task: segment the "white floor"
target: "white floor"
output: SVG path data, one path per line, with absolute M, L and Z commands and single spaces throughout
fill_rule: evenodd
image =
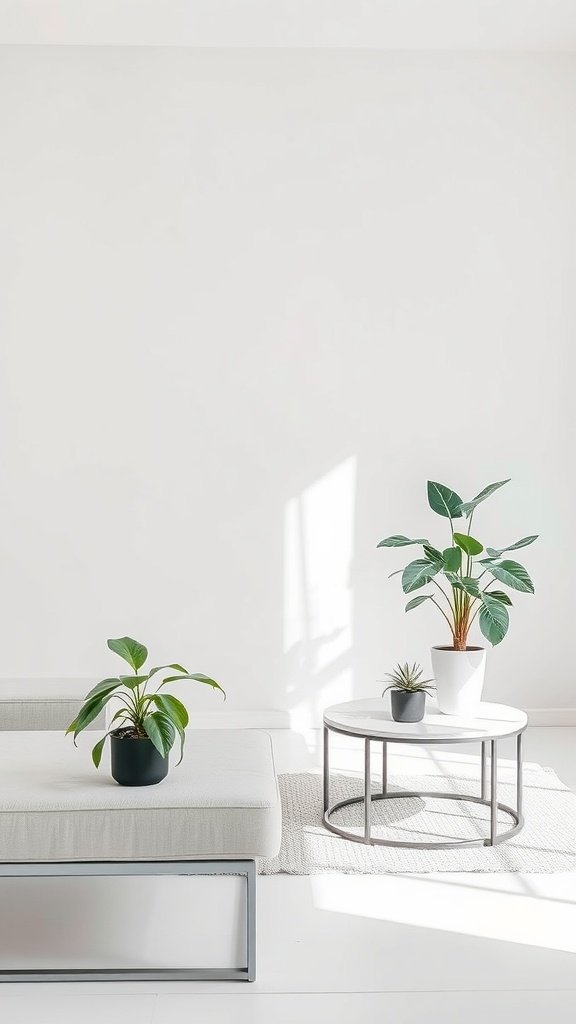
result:
M 145 983 L 141 984 L 21 985 L 0 987 L 0 1021 L 4 1024 L 64 1024 L 80 1021 L 84 1024 L 180 1024 L 193 1020 L 208 1024 L 247 1024 L 322 1021 L 339 1024 L 357 1017 L 364 1023 L 410 1024 L 417 1021 L 476 1024 L 481 1021 L 564 1022 L 576 1018 L 576 875 L 431 874 L 415 876 L 369 876 L 269 877 L 259 879 L 259 949 L 258 980 L 254 985 Z M 576 729 L 529 729 L 525 746 L 526 759 L 553 766 L 562 780 L 576 789 Z M 278 771 L 299 770 L 318 763 L 318 736 L 279 732 L 275 736 Z M 359 767 L 354 745 L 346 741 L 332 753 L 334 768 Z M 424 753 L 398 747 L 396 764 L 414 771 Z M 190 927 L 209 930 L 210 922 L 190 922 Z M 446 758 L 468 755 L 451 749 Z

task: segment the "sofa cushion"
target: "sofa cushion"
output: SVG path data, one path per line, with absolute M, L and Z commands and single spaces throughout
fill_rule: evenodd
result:
M 28 730 L 65 730 L 77 714 L 87 692 L 91 689 L 95 682 L 90 680 L 58 679 L 0 679 L 0 731 Z M 102 728 L 105 720 L 104 713 L 88 726 L 91 730 Z
M 248 730 L 188 730 L 184 760 L 176 767 L 176 749 L 172 753 L 172 766 L 168 777 L 158 785 L 147 787 L 121 787 L 109 775 L 109 748 L 107 744 L 100 769 L 95 770 L 89 754 L 96 737 L 80 734 L 76 750 L 70 737 L 51 732 L 4 733 L 0 747 L 0 861 L 157 860 L 201 858 L 275 856 L 280 844 L 281 810 L 270 737 L 266 733 Z

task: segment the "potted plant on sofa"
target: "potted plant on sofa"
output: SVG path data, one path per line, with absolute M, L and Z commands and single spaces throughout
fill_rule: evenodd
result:
M 113 698 L 121 705 L 113 715 L 110 723 L 119 722 L 92 749 L 92 759 L 95 766 L 99 767 L 106 738 L 110 735 L 111 749 L 111 774 L 120 785 L 137 786 L 152 785 L 160 782 L 168 773 L 168 755 L 178 735 L 180 742 L 180 760 L 182 760 L 186 728 L 189 720 L 188 712 L 182 702 L 172 695 L 161 691 L 166 684 L 182 680 L 193 680 L 224 692 L 217 681 L 201 673 L 189 673 L 182 665 L 175 663 L 151 668 L 147 673 L 142 671 L 149 654 L 145 646 L 129 637 L 107 640 L 108 647 L 127 662 L 133 672 L 102 680 L 87 694 L 80 712 L 67 729 L 67 734 L 73 733 L 75 744 L 77 737 L 101 712 Z M 153 690 L 149 688 L 153 676 L 156 685 Z
M 382 693 L 382 697 L 391 690 L 391 711 L 393 720 L 399 722 L 414 723 L 422 720 L 425 712 L 425 698 L 429 690 L 434 688 L 431 680 L 421 680 L 423 669 L 419 664 L 415 663 L 411 666 L 407 662 L 403 665 L 398 664 L 394 670 L 385 676 L 391 682 Z
M 475 712 L 481 699 L 484 678 L 486 653 L 484 648 L 469 645 L 470 630 L 476 619 L 485 638 L 493 645 L 500 643 L 508 631 L 511 599 L 506 590 L 498 589 L 498 584 L 522 593 L 534 593 L 534 587 L 527 571 L 520 563 L 503 555 L 530 545 L 538 538 L 533 534 L 501 548 L 486 547 L 470 533 L 476 507 L 510 480 L 504 480 L 488 485 L 470 501 L 464 502 L 458 494 L 443 484 L 428 480 L 428 501 L 432 510 L 448 521 L 450 532 L 450 545 L 444 548 L 437 548 L 424 538 L 412 539 L 403 535 L 392 535 L 379 542 L 378 547 L 422 546 L 422 556 L 412 561 L 402 571 L 402 587 L 406 595 L 428 586 L 434 589 L 429 593 L 419 594 L 408 601 L 404 610 L 409 611 L 426 602 L 434 604 L 445 619 L 451 634 L 451 644 L 432 647 L 432 663 L 440 711 L 449 714 L 471 714 Z M 462 531 L 454 529 L 458 520 L 464 520 Z

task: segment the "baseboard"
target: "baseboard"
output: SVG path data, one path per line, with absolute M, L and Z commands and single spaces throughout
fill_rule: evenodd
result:
M 543 727 L 572 727 L 576 726 L 576 708 L 538 708 L 534 709 L 526 709 L 530 726 Z

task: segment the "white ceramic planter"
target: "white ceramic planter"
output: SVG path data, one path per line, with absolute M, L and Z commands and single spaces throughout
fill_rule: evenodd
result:
M 458 651 L 448 647 L 432 647 L 431 652 L 432 668 L 435 681 L 438 706 L 441 712 L 449 715 L 472 716 L 476 714 L 481 701 L 485 672 L 486 652 L 484 648 L 472 647 L 464 651 Z

